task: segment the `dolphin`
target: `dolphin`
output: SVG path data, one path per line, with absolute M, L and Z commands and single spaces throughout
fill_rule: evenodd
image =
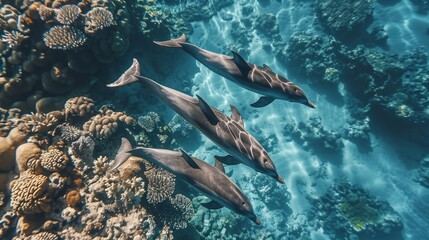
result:
M 264 148 L 245 128 L 239 112 L 233 105 L 230 106 L 232 111 L 232 116 L 228 117 L 217 109 L 207 104 L 198 94 L 197 99 L 178 91 L 162 85 L 148 78 L 138 75 L 139 63 L 134 58 L 133 65 L 116 81 L 106 86 L 111 87 L 117 87 L 129 84 L 133 82 L 139 81 L 148 91 L 157 96 L 166 104 L 220 147 L 230 155 L 224 156 L 215 156 L 217 160 L 228 165 L 234 165 L 242 163 L 261 173 L 269 175 L 281 183 L 284 183 L 284 179 L 280 177 L 273 162 Z
M 302 89 L 295 84 L 284 77 L 272 71 L 271 68 L 264 64 L 262 67 L 252 63 L 246 62 L 237 52 L 232 51 L 232 57 L 208 51 L 186 42 L 186 35 L 184 34 L 179 38 L 161 42 L 156 40 L 154 43 L 160 46 L 172 48 L 179 48 L 183 50 L 205 66 L 214 72 L 249 90 L 257 93 L 263 95 L 255 102 L 250 106 L 257 108 L 264 107 L 272 103 L 275 99 L 279 99 L 303 104 L 312 108 L 316 107 L 306 96 Z
M 112 171 L 122 165 L 131 155 L 139 157 L 147 160 L 173 174 L 198 190 L 213 201 L 201 204 L 205 207 L 211 209 L 219 209 L 223 207 L 227 207 L 236 213 L 247 217 L 260 226 L 261 221 L 257 218 L 252 206 L 248 199 L 236 184 L 227 177 L 223 165 L 219 161 L 215 160 L 215 168 L 204 161 L 192 157 L 182 150 L 174 151 L 163 149 L 146 148 L 140 147 L 132 149 L 130 142 L 126 138 L 122 138 L 122 143 L 114 160 L 109 166 L 108 171 Z

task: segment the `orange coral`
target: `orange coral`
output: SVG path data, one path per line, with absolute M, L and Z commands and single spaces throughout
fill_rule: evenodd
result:
M 81 198 L 79 191 L 75 190 L 70 190 L 66 195 L 66 201 L 68 206 L 72 207 L 76 207 L 79 202 L 80 202 Z

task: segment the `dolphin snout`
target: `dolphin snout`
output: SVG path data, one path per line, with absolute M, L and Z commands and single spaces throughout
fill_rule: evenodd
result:
M 276 179 L 279 183 L 284 184 L 285 184 L 285 182 L 283 178 L 278 175 L 273 178 Z
M 308 99 L 307 103 L 304 104 L 312 108 L 316 108 L 316 105 L 310 101 Z
M 261 223 L 261 221 L 257 218 L 255 218 L 254 222 L 258 225 L 262 224 Z

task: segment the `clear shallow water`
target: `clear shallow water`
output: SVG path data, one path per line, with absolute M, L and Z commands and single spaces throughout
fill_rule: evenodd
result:
M 313 116 L 319 116 L 325 128 L 339 131 L 347 122 L 347 110 L 331 103 L 315 89 L 310 89 L 305 83 L 307 79 L 291 79 L 302 87 L 307 94 L 317 105 L 317 109 L 313 110 L 300 105 L 279 101 L 261 109 L 249 108 L 249 104 L 258 99 L 258 95 L 248 91 L 218 76 L 200 64 L 196 64 L 200 70 L 193 79 L 194 86 L 192 93 L 204 96 L 208 103 L 227 113 L 230 112 L 228 104 L 235 104 L 242 114 L 247 129 L 265 144 L 269 143 L 271 156 L 277 166 L 279 173 L 285 178 L 288 189 L 292 195 L 290 206 L 295 214 L 307 210 L 309 205 L 302 191 L 316 196 L 323 193 L 333 180 L 339 177 L 346 177 L 351 183 L 361 185 L 372 194 L 388 201 L 400 215 L 404 224 L 404 239 L 425 239 L 429 225 L 429 191 L 412 180 L 415 170 L 407 167 L 402 156 L 396 152 L 385 138 L 371 134 L 372 151 L 368 153 L 360 153 L 354 143 L 343 139 L 345 145 L 341 162 L 335 163 L 322 157 L 315 156 L 307 152 L 297 143 L 287 141 L 288 133 L 283 131 L 283 123 L 291 121 L 306 121 Z M 417 46 L 429 46 L 428 36 L 425 32 L 429 22 L 428 15 L 417 15 L 408 1 L 402 1 L 396 5 L 387 7 L 376 3 L 374 18 L 377 19 L 374 24 L 383 23 L 389 36 L 388 45 L 392 53 L 402 53 L 408 50 L 412 50 Z M 271 12 L 276 15 L 279 22 L 281 37 L 286 40 L 296 31 L 318 31 L 314 26 L 314 16 L 308 7 L 298 7 L 290 1 L 285 1 L 281 4 L 274 2 L 268 7 L 262 8 L 257 1 L 252 1 L 255 11 L 264 12 Z M 191 42 L 203 48 L 218 52 L 222 51 L 220 46 L 235 43 L 227 36 L 231 21 L 225 21 L 218 15 L 209 21 L 194 24 L 195 31 L 190 37 Z M 265 38 L 252 31 L 251 51 L 248 60 L 259 65 L 267 64 L 276 72 L 287 76 L 287 70 L 277 62 L 273 56 L 261 48 Z M 193 153 L 202 159 L 209 159 L 218 152 L 206 151 L 214 145 L 204 137 L 204 144 Z M 235 18 L 240 18 L 239 5 L 249 1 L 237 1 L 234 6 L 224 10 Z M 234 166 L 234 178 L 243 173 L 252 173 L 251 169 L 241 166 L 238 171 Z M 314 173 L 318 171 L 322 165 L 326 167 L 326 175 L 319 179 L 315 178 Z M 270 217 L 268 211 L 262 218 L 268 225 Z M 303 187 L 300 182 L 306 183 Z

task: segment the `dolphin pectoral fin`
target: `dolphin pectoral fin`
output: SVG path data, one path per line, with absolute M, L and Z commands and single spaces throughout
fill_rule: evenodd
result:
M 225 173 L 225 170 L 223 165 L 220 161 L 215 158 L 215 164 L 214 166 L 222 172 Z
M 214 156 L 215 160 L 216 160 L 226 165 L 237 165 L 241 163 L 235 159 L 230 155 L 224 156 L 223 157 L 221 156 L 216 155 Z
M 106 85 L 108 87 L 117 87 L 125 85 L 138 81 L 137 75 L 138 76 L 140 76 L 140 65 L 137 59 L 134 58 L 131 66 L 114 82 Z
M 236 64 L 240 71 L 243 75 L 243 76 L 247 76 L 248 74 L 252 69 L 249 65 L 236 51 L 232 50 L 233 58 L 234 63 Z
M 263 64 L 263 69 L 271 71 L 273 70 L 268 66 L 265 64 Z
M 200 204 L 203 206 L 208 209 L 210 209 L 214 210 L 219 209 L 224 207 L 223 205 L 218 203 L 219 202 L 211 201 L 209 202 Z
M 244 125 L 241 115 L 238 110 L 235 106 L 231 104 L 230 106 L 232 113 L 231 118 L 235 121 L 239 123 L 244 127 Z
M 219 120 L 211 108 L 205 101 L 206 100 L 202 99 L 199 95 L 196 95 L 198 99 L 198 104 L 201 109 L 209 121 L 212 125 L 216 125 L 219 121 Z
M 251 106 L 257 108 L 264 107 L 268 105 L 274 101 L 275 99 L 275 98 L 263 96 L 264 97 L 260 97 L 259 100 L 254 103 L 251 104 Z
M 178 39 L 173 39 L 166 41 L 153 41 L 155 44 L 161 46 L 171 48 L 181 48 L 180 42 L 181 43 L 182 43 L 186 42 L 187 38 L 185 34 L 182 34 L 181 37 L 177 38 Z
M 128 152 L 133 149 L 132 148 L 131 144 L 128 139 L 124 138 L 122 138 L 121 141 L 122 141 L 117 153 L 113 162 L 111 162 L 107 170 L 107 172 L 113 171 L 114 170 L 121 166 L 123 163 L 127 161 L 127 160 L 131 155 L 132 154 Z
M 186 161 L 192 168 L 198 169 L 200 168 L 196 162 L 192 159 L 192 157 L 187 154 L 183 149 L 179 149 L 180 153 L 181 151 L 182 156 Z

